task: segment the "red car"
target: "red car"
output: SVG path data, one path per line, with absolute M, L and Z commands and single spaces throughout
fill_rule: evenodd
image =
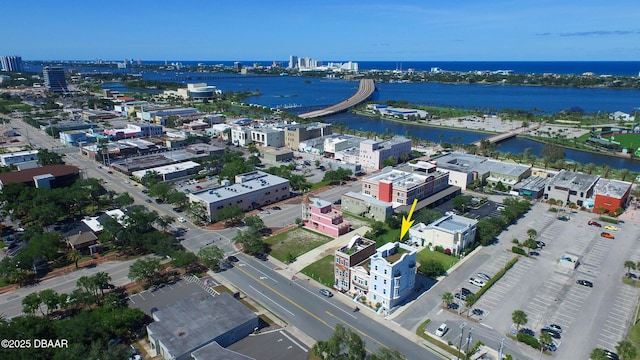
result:
M 588 220 L 588 225 L 590 225 L 598 227 L 602 227 L 603 226 L 599 223 L 595 221 L 591 221 L 593 220 L 589 221 Z

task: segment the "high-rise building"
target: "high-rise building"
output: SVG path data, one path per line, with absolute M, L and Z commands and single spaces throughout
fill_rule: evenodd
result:
M 1 56 L 0 58 L 1 70 L 4 71 L 10 72 L 19 71 L 23 71 L 23 66 L 21 56 Z
M 297 68 L 298 66 L 298 57 L 293 55 L 290 56 L 289 64 L 288 68 L 291 69 Z
M 243 67 L 241 62 L 234 62 L 234 66 L 233 66 L 235 71 L 240 71 L 242 68 Z
M 59 67 L 45 67 L 43 70 L 45 85 L 48 91 L 55 92 L 68 92 L 65 76 L 63 68 Z

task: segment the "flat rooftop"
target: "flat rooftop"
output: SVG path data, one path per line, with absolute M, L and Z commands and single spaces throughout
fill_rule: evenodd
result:
M 182 162 L 163 166 L 142 170 L 134 172 L 133 175 L 139 178 L 145 177 L 145 173 L 154 171 L 161 175 L 169 174 L 172 173 L 191 169 L 196 168 L 201 165 L 197 163 L 192 161 L 185 161 L 187 162 Z
M 457 152 L 453 152 L 431 159 L 436 163 L 439 168 L 448 170 L 452 171 L 463 172 L 468 173 L 476 170 L 483 162 L 487 161 L 487 158 L 482 157 L 470 154 L 466 154 Z
M 351 192 L 344 193 L 342 196 L 350 197 L 356 199 L 363 201 L 364 201 L 373 205 L 384 207 L 389 207 L 393 206 L 393 204 L 388 202 L 385 202 L 367 195 L 349 191 Z
M 165 309 L 158 310 L 153 316 L 157 321 L 147 326 L 154 334 L 154 338 L 161 340 L 171 354 L 181 355 L 219 336 L 258 316 L 226 292 L 214 297 L 207 294 L 197 294 L 174 304 Z
M 569 189 L 581 192 L 587 192 L 598 180 L 600 176 L 573 172 L 564 170 L 561 170 L 558 174 L 551 179 L 548 186 Z
M 245 181 L 229 185 L 222 185 L 191 193 L 191 195 L 199 200 L 209 203 L 212 203 L 226 199 L 248 194 L 264 188 L 268 188 L 289 183 L 289 180 L 266 173 L 262 172 L 254 172 L 241 175 L 246 175 L 256 173 L 258 173 L 249 180 L 249 176 Z
M 627 192 L 631 188 L 632 184 L 628 182 L 610 179 L 600 178 L 596 184 L 594 190 L 596 195 L 601 195 L 618 199 L 621 199 Z
M 529 166 L 518 164 L 507 163 L 499 161 L 491 160 L 487 160 L 478 167 L 486 172 L 490 172 L 495 174 L 511 176 L 518 177 L 525 172 L 531 168 Z
M 450 213 L 433 222 L 426 227 L 430 228 L 434 228 L 442 230 L 451 233 L 459 232 L 463 232 L 471 226 L 475 225 L 478 221 L 454 214 Z
M 517 183 L 514 187 L 514 189 L 523 189 L 527 190 L 538 191 L 543 190 L 547 183 L 551 179 L 535 176 L 530 176 Z
M 389 183 L 393 184 L 393 188 L 398 188 L 409 189 L 419 185 L 425 183 L 428 178 L 427 176 L 413 173 L 396 170 L 390 167 L 386 167 L 380 173 L 374 174 L 364 179 L 366 181 L 379 183 L 380 182 Z

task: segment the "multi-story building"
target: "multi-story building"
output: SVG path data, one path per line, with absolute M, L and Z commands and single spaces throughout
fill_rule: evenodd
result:
M 593 197 L 594 187 L 600 176 L 579 173 L 562 170 L 548 182 L 545 191 L 544 200 L 552 199 L 562 201 L 565 205 L 571 202 L 579 206 L 583 206 L 587 207 L 589 205 L 588 200 Z
M 30 150 L 28 151 L 23 151 L 10 153 L 0 154 L 0 164 L 3 166 L 7 166 L 20 163 L 32 161 L 39 161 L 38 154 L 38 150 Z
M 251 131 L 251 139 L 253 143 L 259 144 L 263 146 L 268 146 L 276 148 L 283 147 L 284 145 L 284 133 L 281 129 L 265 128 L 252 128 Z
M 298 64 L 298 57 L 294 55 L 291 55 L 290 58 L 288 66 L 289 69 L 293 69 L 297 68 Z
M 337 237 L 344 234 L 350 230 L 350 223 L 343 220 L 342 212 L 333 208 L 331 202 L 326 201 L 318 198 L 310 198 L 302 204 L 303 208 L 303 218 L 304 226 L 308 228 L 325 234 L 333 237 Z
M 60 142 L 68 146 L 78 146 L 82 143 L 94 142 L 97 138 L 88 136 L 87 131 L 79 130 L 72 130 L 70 131 L 65 131 L 59 133 Z
M 336 136 L 331 136 L 324 139 L 323 150 L 325 156 L 330 157 L 334 157 L 336 152 L 343 151 L 349 149 L 359 149 L 360 143 L 365 140 L 364 138 L 348 135 L 334 135 Z
M 609 212 L 613 212 L 620 208 L 625 208 L 629 200 L 632 184 L 628 182 L 601 178 L 597 182 L 594 188 L 595 198 L 594 207 L 594 211 L 600 211 L 603 209 Z
M 394 169 L 390 167 L 386 168 L 381 172 L 370 176 L 362 180 L 362 193 L 382 201 L 395 203 L 403 205 L 412 204 L 415 198 L 419 201 L 448 187 L 448 173 L 437 170 L 436 165 L 428 164 L 429 166 L 423 174 L 412 172 L 407 172 Z
M 46 89 L 51 92 L 68 92 L 68 90 L 66 82 L 64 69 L 61 67 L 44 67 L 43 73 Z
M 168 181 L 180 179 L 197 173 L 201 166 L 200 164 L 192 161 L 184 161 L 186 162 L 181 162 L 143 170 L 133 172 L 132 176 L 142 179 L 148 173 L 157 173 L 159 177 L 161 177 L 163 181 Z
M 400 304 L 407 296 L 413 292 L 417 270 L 416 258 L 417 250 L 412 247 L 398 242 L 386 244 L 377 249 L 375 254 L 371 256 L 369 265 L 370 277 L 369 291 L 366 296 L 374 305 L 380 303 L 380 307 L 379 312 L 387 312 Z
M 19 72 L 24 70 L 21 56 L 0 56 L 0 65 L 1 71 L 12 72 Z
M 191 202 L 198 202 L 204 205 L 210 220 L 214 221 L 217 212 L 224 207 L 234 205 L 244 210 L 251 210 L 283 200 L 290 197 L 290 184 L 289 180 L 259 171 L 254 171 L 248 173 L 240 174 L 235 177 L 235 184 L 217 186 L 188 194 L 188 196 Z
M 346 246 L 340 248 L 335 250 L 334 273 L 334 288 L 344 291 L 352 291 L 358 293 L 366 293 L 368 290 L 369 282 L 369 278 L 358 277 L 355 283 L 352 283 L 352 268 L 367 261 L 375 252 L 375 241 L 363 237 L 359 235 L 354 235 Z
M 451 213 L 449 213 L 439 219 L 427 225 L 420 223 L 416 224 L 408 230 L 412 241 L 423 246 L 440 246 L 451 251 L 452 254 L 458 255 L 474 241 L 476 232 L 477 220 L 471 219 Z
M 325 136 L 332 134 L 331 124 L 317 123 L 310 124 L 306 124 L 290 125 L 285 127 L 285 146 L 290 149 L 297 150 L 299 149 L 300 142 L 310 139 Z
M 235 145 L 246 146 L 252 143 L 251 134 L 251 130 L 249 127 L 239 126 L 232 126 L 231 129 L 231 142 Z
M 341 208 L 342 210 L 350 213 L 379 221 L 384 221 L 393 215 L 393 204 L 391 203 L 375 199 L 373 197 L 353 192 L 347 192 L 341 196 Z
M 384 167 L 383 163 L 386 159 L 393 158 L 397 160 L 401 158 L 404 155 L 409 155 L 411 152 L 411 140 L 403 137 L 395 137 L 386 141 L 366 140 L 360 143 L 360 164 L 365 167 L 375 169 L 379 169 Z

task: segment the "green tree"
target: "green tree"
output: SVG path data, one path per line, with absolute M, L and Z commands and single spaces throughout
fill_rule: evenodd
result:
M 159 182 L 150 186 L 148 190 L 148 195 L 151 197 L 157 198 L 166 201 L 168 197 L 172 190 L 173 190 L 171 185 L 167 183 L 163 182 Z
M 97 287 L 100 289 L 102 295 L 104 296 L 104 290 L 109 284 L 112 279 L 110 275 L 108 273 L 104 272 L 97 272 L 93 277 Z
M 631 270 L 636 270 L 636 263 L 630 260 L 628 260 L 624 262 L 624 266 L 627 270 L 627 273 L 630 273 Z
M 520 326 L 525 325 L 528 321 L 527 316 L 525 312 L 521 310 L 515 310 L 512 314 L 512 319 L 513 323 L 517 325 L 517 331 L 519 331 Z
M 594 348 L 590 354 L 590 360 L 607 360 L 609 359 L 604 349 L 598 348 Z
M 207 247 L 200 249 L 197 255 L 201 263 L 210 268 L 216 268 L 219 266 L 219 262 L 224 258 L 224 251 L 215 245 L 212 245 Z
M 34 293 L 27 294 L 22 300 L 23 312 L 27 314 L 34 314 L 39 308 L 40 310 L 41 301 L 38 292 L 32 292 Z M 44 312 L 41 313 L 44 315 Z
M 172 216 L 168 215 L 159 215 L 155 220 L 155 224 L 159 226 L 161 228 L 162 232 L 166 232 L 166 229 L 174 222 L 174 218 Z
M 245 230 L 238 230 L 238 231 L 233 239 L 234 242 L 242 246 L 244 252 L 251 254 L 265 250 L 265 245 L 259 232 L 258 232 L 251 228 L 249 228 Z
M 60 164 L 64 164 L 63 158 L 62 160 L 63 155 L 54 152 L 47 149 L 42 148 L 38 150 L 38 163 L 42 166 L 55 165 Z
M 134 200 L 129 193 L 123 193 L 114 198 L 114 203 L 121 208 L 134 204 Z
M 263 220 L 257 215 L 253 215 L 246 217 L 244 220 L 247 226 L 248 226 L 258 232 L 262 231 L 266 226 L 265 225 Z
M 185 251 L 181 249 L 182 250 L 175 251 L 171 256 L 172 260 L 171 263 L 174 267 L 178 267 L 183 268 L 198 262 L 198 257 L 194 254 L 190 252 Z
M 530 238 L 526 240 L 525 240 L 522 245 L 529 249 L 529 251 L 533 251 L 532 250 L 537 248 L 537 242 L 534 240 Z
M 219 221 L 224 221 L 226 226 L 231 226 L 238 223 L 242 218 L 244 211 L 236 205 L 232 205 L 230 206 L 226 206 L 216 212 L 214 220 L 218 222 Z
M 550 334 L 546 332 L 540 332 L 539 338 L 540 346 L 541 344 L 541 349 L 540 354 L 541 352 L 541 355 L 545 348 L 545 346 L 551 344 L 553 340 L 551 334 Z
M 57 292 L 51 289 L 46 289 L 39 292 L 39 298 L 41 303 L 44 304 L 47 309 L 46 313 L 44 313 L 45 316 L 58 309 L 60 305 L 61 297 Z
M 527 234 L 529 238 L 533 240 L 537 235 L 537 231 L 534 229 L 531 228 L 527 230 Z
M 612 168 L 606 164 L 603 164 L 601 167 L 602 173 L 604 178 L 608 178 L 612 171 Z
M 73 248 L 69 250 L 67 254 L 67 260 L 73 263 L 74 263 L 76 270 L 78 269 L 78 263 L 80 259 L 81 261 L 82 255 L 79 250 Z
M 468 209 L 471 203 L 472 196 L 464 195 L 460 194 L 452 199 L 451 202 L 452 206 L 457 210 L 461 212 L 463 212 Z
M 454 297 L 452 293 L 450 292 L 446 292 L 442 294 L 441 298 L 444 304 L 448 305 L 449 304 L 453 302 Z
M 342 359 L 349 360 L 365 360 L 366 354 L 365 343 L 357 334 L 349 329 L 345 329 L 342 324 L 337 324 L 331 337 L 325 341 L 319 341 L 315 343 L 312 349 L 314 354 L 324 360 Z
M 157 277 L 160 271 L 161 267 L 160 260 L 153 258 L 148 258 L 146 259 L 140 259 L 133 263 L 130 267 L 128 277 L 133 280 L 139 281 L 140 280 L 145 280 L 151 282 Z
M 630 340 L 626 339 L 625 340 L 619 341 L 615 348 L 617 353 L 621 358 L 623 360 L 630 360 L 635 359 L 637 354 L 637 350 L 633 343 Z
M 476 302 L 477 301 L 476 296 L 475 294 L 467 294 L 465 298 L 465 305 L 467 308 L 467 317 L 472 307 Z

